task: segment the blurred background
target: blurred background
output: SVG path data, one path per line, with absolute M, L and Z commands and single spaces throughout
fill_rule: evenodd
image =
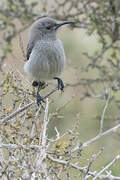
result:
M 74 132 L 77 138 L 73 141 L 73 146 L 77 146 L 78 142 L 82 143 L 94 137 L 99 133 L 101 117 L 109 94 L 110 98 L 109 103 L 105 114 L 103 128 L 104 131 L 117 125 L 120 121 L 120 116 L 119 112 L 120 104 L 120 97 L 119 88 L 120 84 L 119 75 L 120 62 L 119 57 L 119 15 L 120 13 L 118 9 L 119 5 L 118 1 L 113 2 L 104 0 L 91 2 L 79 0 L 71 1 L 69 0 L 60 2 L 56 0 L 51 1 L 43 0 L 39 1 L 35 0 L 24 0 L 18 1 L 8 0 L 1 0 L 0 5 L 0 47 L 0 63 L 1 67 L 0 76 L 0 114 L 2 119 L 9 115 L 18 108 L 34 100 L 35 89 L 31 86 L 32 82 L 26 74 L 25 74 L 23 69 L 25 60 L 24 53 L 26 54 L 26 48 L 30 26 L 34 20 L 42 16 L 49 16 L 58 20 L 58 21 L 70 19 L 76 21 L 76 25 L 73 27 L 68 26 L 62 27 L 58 35 L 59 39 L 63 42 L 67 61 L 67 65 L 62 77 L 63 80 L 66 85 L 64 93 L 58 91 L 49 97 L 50 104 L 49 107 L 50 120 L 47 131 L 48 135 L 48 138 L 55 138 L 56 135 L 55 126 L 62 136 L 66 131 L 70 130 Z M 83 149 L 79 162 L 80 167 L 88 164 L 92 155 L 98 153 L 103 147 L 103 149 L 99 156 L 96 158 L 91 167 L 92 171 L 98 171 L 110 162 L 120 151 L 119 135 L 120 131 L 118 130 L 117 132 L 104 136 L 89 146 Z M 26 134 L 27 143 L 30 143 L 27 131 L 26 129 L 31 126 L 37 107 L 36 106 L 25 111 L 27 113 L 17 117 L 19 121 L 11 122 L 14 124 L 17 122 L 24 122 L 25 115 L 27 120 L 23 125 L 16 124 L 14 128 L 9 124 L 1 127 L 1 141 L 5 143 L 15 143 L 19 141 L 23 142 L 23 139 L 17 139 L 17 135 L 21 135 L 25 130 Z M 110 169 L 114 176 L 120 176 L 120 160 L 118 160 Z M 41 92 L 43 96 L 56 86 L 56 82 L 48 82 L 48 86 Z M 71 179 L 79 179 L 83 177 L 78 174 L 75 178 L 76 172 L 72 171 Z M 5 152 L 4 158 L 8 160 L 11 157 L 6 149 Z M 62 138 L 59 143 L 61 147 L 60 151 L 66 147 L 62 144 L 63 140 Z M 68 144 L 68 136 L 64 136 L 64 142 Z

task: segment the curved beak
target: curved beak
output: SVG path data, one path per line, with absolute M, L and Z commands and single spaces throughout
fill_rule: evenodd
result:
M 56 23 L 55 31 L 56 30 L 63 25 L 68 24 L 74 24 L 76 22 L 72 21 L 62 21 L 64 22 Z

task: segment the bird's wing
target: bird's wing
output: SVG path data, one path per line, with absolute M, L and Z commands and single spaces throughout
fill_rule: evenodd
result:
M 26 57 L 27 55 L 27 60 L 29 60 L 30 55 L 32 51 L 34 44 L 29 42 L 28 41 L 27 48 L 27 53 Z

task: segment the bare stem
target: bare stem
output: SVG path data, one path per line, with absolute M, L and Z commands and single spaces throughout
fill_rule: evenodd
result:
M 110 92 L 109 92 L 105 105 L 104 109 L 103 110 L 103 111 L 100 122 L 100 129 L 99 134 L 101 134 L 103 130 L 104 119 L 107 108 L 110 100 Z
M 120 128 L 120 124 L 117 125 L 112 128 L 111 128 L 104 132 L 100 134 L 99 134 L 93 138 L 83 143 L 81 148 L 87 147 L 89 145 L 96 141 L 102 137 L 114 132 L 119 128 Z M 79 150 L 79 146 L 76 146 L 72 151 L 72 153 L 78 150 Z
M 117 155 L 109 164 L 104 167 L 106 168 L 104 168 L 96 174 L 96 176 L 92 179 L 95 180 L 106 170 L 111 166 L 119 159 L 120 159 L 120 155 Z

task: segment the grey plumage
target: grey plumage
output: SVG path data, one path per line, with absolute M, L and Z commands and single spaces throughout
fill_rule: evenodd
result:
M 37 98 L 37 104 L 39 105 L 43 99 L 40 95 L 39 92 L 42 85 L 42 81 L 50 80 L 55 78 L 58 82 L 58 89 L 62 90 L 63 92 L 64 86 L 63 82 L 59 77 L 64 69 L 66 64 L 66 60 L 64 50 L 62 43 L 57 37 L 56 35 L 59 28 L 60 27 L 65 24 L 74 23 L 71 21 L 64 21 L 60 23 L 57 23 L 55 19 L 49 18 L 43 18 L 38 20 L 31 26 L 27 48 L 27 61 L 24 66 L 24 69 L 27 74 L 34 80 L 33 83 L 34 86 L 38 86 L 36 98 Z
M 60 76 L 65 67 L 66 63 L 65 55 L 62 43 L 56 36 L 58 29 L 56 29 L 56 24 L 58 23 L 54 20 L 50 18 L 44 18 L 37 20 L 31 27 L 29 37 L 29 39 L 27 47 L 27 61 L 24 66 L 24 69 L 27 74 L 32 77 L 33 80 L 39 81 L 48 80 L 52 79 L 57 76 L 58 77 Z M 52 27 L 51 28 L 51 29 L 48 28 Z

